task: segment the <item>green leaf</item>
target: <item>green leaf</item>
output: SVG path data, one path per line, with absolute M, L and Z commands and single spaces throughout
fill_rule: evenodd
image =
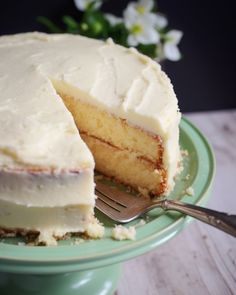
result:
M 156 56 L 156 44 L 139 44 L 137 47 L 138 50 L 142 53 L 152 58 L 155 58 Z
M 108 36 L 108 30 L 109 24 L 102 13 L 98 11 L 93 10 L 93 11 L 89 10 L 85 12 L 83 16 L 82 21 L 80 24 L 80 31 L 82 34 L 92 38 L 103 39 L 107 38 Z
M 93 11 L 98 10 L 96 7 L 96 1 L 98 0 L 94 0 L 94 1 L 90 3 L 86 9 L 86 10 Z
M 62 20 L 66 26 L 66 32 L 76 34 L 74 33 L 79 33 L 80 29 L 79 23 L 72 17 L 67 15 L 63 16 Z
M 46 27 L 50 33 L 62 33 L 65 32 L 61 29 L 49 19 L 46 17 L 42 16 L 38 16 L 37 19 L 37 21 Z
M 157 4 L 157 1 L 153 1 L 154 6 L 153 4 L 152 12 L 156 12 L 160 9 L 157 8 L 159 8 Z
M 108 34 L 114 41 L 114 42 L 124 46 L 128 47 L 127 41 L 128 35 L 128 31 L 123 23 L 119 23 L 114 26 L 111 26 L 110 24 Z

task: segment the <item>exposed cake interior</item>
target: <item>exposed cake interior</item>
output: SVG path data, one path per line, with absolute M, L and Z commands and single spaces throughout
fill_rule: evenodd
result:
M 126 120 L 119 118 L 108 112 L 85 102 L 79 98 L 84 95 L 80 92 L 80 97 L 67 95 L 70 87 L 66 85 L 66 91 L 64 90 L 65 84 L 60 81 L 53 81 L 53 85 L 69 110 L 72 114 L 79 130 L 81 136 L 88 146 L 95 159 L 96 169 L 105 175 L 125 184 L 129 185 L 137 190 L 144 189 L 148 192 L 157 195 L 161 195 L 166 191 L 167 181 L 166 177 L 167 173 L 164 167 L 163 160 L 163 149 L 161 137 L 153 134 L 130 124 Z

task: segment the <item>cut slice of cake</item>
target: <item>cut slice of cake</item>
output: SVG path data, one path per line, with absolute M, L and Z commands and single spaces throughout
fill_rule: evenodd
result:
M 82 140 L 70 113 L 65 107 L 61 99 L 56 93 L 49 80 L 44 78 L 41 74 L 33 72 L 31 77 L 27 77 L 29 85 L 20 78 L 21 72 L 16 72 L 17 68 L 11 67 L 13 71 L 9 76 L 14 82 L 15 88 L 8 79 L 3 77 L 2 82 L 0 105 L 0 196 L 0 225 L 2 234 L 11 233 L 39 232 L 38 243 L 56 244 L 55 238 L 62 238 L 67 232 L 86 232 L 89 236 L 92 231 L 92 236 L 101 236 L 101 230 L 94 216 L 94 210 L 95 200 L 93 175 L 94 161 L 90 151 Z M 92 227 L 98 230 L 97 235 Z
M 50 245 L 56 244 L 56 240 L 62 238 L 68 233 L 85 233 L 92 237 L 100 237 L 103 233 L 103 229 L 94 216 L 95 197 L 94 190 L 94 160 L 91 153 L 81 138 L 72 116 L 55 90 L 49 78 L 39 71 L 39 66 L 30 62 L 30 53 L 37 55 L 37 51 L 31 45 L 31 36 L 24 41 L 24 35 L 20 37 L 9 37 L 9 43 L 4 41 L 4 36 L 0 44 L 0 86 L 1 92 L 0 101 L 0 235 L 6 235 L 39 233 L 36 243 L 42 243 Z M 11 39 L 14 43 L 15 38 L 20 38 L 16 45 L 11 45 Z
M 39 233 L 38 242 L 53 244 L 56 238 L 61 238 L 68 233 L 86 232 L 89 236 L 98 237 L 102 235 L 103 229 L 94 216 L 95 199 L 93 173 L 95 160 L 97 170 L 108 176 L 142 191 L 157 195 L 168 194 L 173 189 L 179 158 L 179 127 L 180 115 L 175 94 L 171 83 L 158 64 L 134 50 L 115 45 L 111 40 L 105 42 L 74 35 L 49 35 L 41 33 L 28 33 L 0 37 L 0 220 L 1 234 L 35 232 Z

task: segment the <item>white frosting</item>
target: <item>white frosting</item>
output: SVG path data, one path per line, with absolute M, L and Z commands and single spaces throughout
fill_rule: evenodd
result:
M 26 171 L 12 171 L 5 170 L 0 170 L 0 200 L 4 200 L 12 203 L 29 207 L 48 207 L 61 206 L 86 205 L 95 206 L 95 201 L 93 179 L 93 171 L 88 169 L 81 172 L 81 173 L 64 171 L 38 173 Z
M 168 183 L 171 188 L 179 157 L 178 138 L 178 126 L 180 118 L 177 102 L 171 83 L 158 64 L 152 60 L 140 54 L 135 49 L 129 49 L 116 45 L 112 41 L 104 42 L 83 37 L 64 34 L 60 35 L 49 35 L 41 33 L 28 33 L 9 36 L 0 37 L 0 169 L 9 173 L 14 169 L 38 167 L 66 173 L 73 170 L 80 171 L 78 175 L 78 186 L 69 176 L 62 186 L 67 187 L 68 191 L 61 189 L 60 181 L 55 180 L 56 186 L 50 185 L 47 193 L 43 196 L 42 190 L 36 188 L 37 180 L 33 185 L 29 177 L 24 178 L 25 188 L 29 187 L 28 194 L 23 189 L 19 195 L 13 192 L 19 185 L 17 173 L 10 184 L 3 186 L 3 175 L 1 179 L 0 199 L 14 203 L 29 206 L 65 206 L 69 204 L 89 204 L 94 205 L 93 178 L 94 161 L 90 152 L 81 139 L 74 123 L 71 115 L 56 92 L 55 87 L 69 94 L 75 94 L 85 101 L 107 110 L 115 115 L 125 119 L 131 124 L 136 125 L 148 131 L 162 136 L 164 148 L 164 164 L 168 174 Z M 47 187 L 43 179 L 41 185 Z M 78 190 L 79 185 L 84 189 Z
M 49 245 L 56 245 L 57 243 L 54 237 L 62 238 L 66 233 L 73 232 L 86 232 L 93 238 L 100 238 L 104 233 L 104 229 L 102 225 L 97 222 L 93 215 L 93 209 L 89 206 L 68 206 L 64 207 L 60 206 L 50 207 L 32 207 L 30 208 L 24 205 L 20 205 L 5 201 L 0 200 L 0 223 L 1 227 L 38 231 L 40 234 L 38 238 L 38 242 L 43 242 Z

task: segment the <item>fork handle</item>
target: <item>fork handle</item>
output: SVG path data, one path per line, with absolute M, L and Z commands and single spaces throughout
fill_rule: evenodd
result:
M 163 200 L 162 207 L 165 210 L 173 210 L 186 214 L 206 223 L 211 225 L 235 237 L 236 237 L 236 215 L 232 215 L 225 213 L 205 208 L 196 205 L 188 204 L 179 201 L 167 200 Z

